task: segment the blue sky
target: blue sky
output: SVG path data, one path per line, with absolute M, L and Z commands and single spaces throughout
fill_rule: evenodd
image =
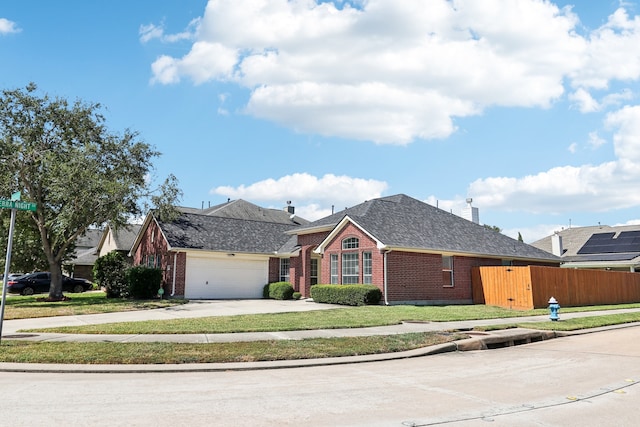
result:
M 50 2 L 42 0 L 2 0 L 0 10 L 0 89 L 14 89 L 32 82 L 49 95 L 102 103 L 111 131 L 133 129 L 163 154 L 155 164 L 154 180 L 175 174 L 184 193 L 182 205 L 196 207 L 242 198 L 262 206 L 281 208 L 290 199 L 299 215 L 312 220 L 372 198 L 403 193 L 460 215 L 468 196 L 480 211 L 480 222 L 502 228 L 505 234 L 532 242 L 566 226 L 640 224 L 640 1 L 442 0 L 365 1 L 261 0 L 107 0 Z

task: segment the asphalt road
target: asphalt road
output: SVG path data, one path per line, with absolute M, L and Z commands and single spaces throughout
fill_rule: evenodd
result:
M 0 376 L 0 426 L 343 426 L 486 426 L 488 422 L 496 426 L 637 426 L 640 422 L 640 326 L 618 330 L 561 338 L 508 348 L 482 351 L 458 352 L 404 360 L 304 368 L 217 372 L 88 374 L 84 373 L 19 373 L 3 372 Z

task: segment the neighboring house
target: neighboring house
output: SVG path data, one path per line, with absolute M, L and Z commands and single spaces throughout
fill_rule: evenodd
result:
M 404 195 L 397 195 L 371 200 L 311 223 L 296 218 L 290 206 L 284 211 L 262 208 L 242 200 L 227 203 L 204 210 L 184 209 L 177 221 L 163 222 L 149 214 L 131 250 L 135 263 L 159 267 L 163 270 L 165 293 L 186 298 L 261 298 L 263 284 L 283 280 L 291 282 L 295 290 L 308 297 L 312 285 L 318 283 L 370 283 L 382 289 L 385 303 L 472 303 L 471 268 L 475 266 L 508 265 L 559 265 L 560 258 L 485 227 Z
M 99 258 L 115 250 L 119 252 L 127 258 L 129 258 L 129 253 L 138 234 L 141 228 L 141 225 L 131 224 L 116 229 L 110 225 L 106 227 L 102 235 L 99 243 L 97 247 L 97 254 Z
M 599 269 L 621 271 L 640 271 L 640 225 L 617 226 L 597 225 L 599 226 L 579 227 L 564 229 L 531 244 L 536 247 L 561 257 L 562 267 L 566 268 Z
M 161 268 L 163 272 L 163 284 L 166 296 L 182 296 L 189 299 L 212 299 L 261 298 L 264 284 L 278 280 L 278 261 L 274 253 L 292 237 L 284 233 L 308 221 L 295 216 L 293 207 L 289 206 L 284 210 L 266 209 L 242 200 L 236 200 L 205 209 L 180 208 L 181 214 L 176 220 L 168 222 L 162 221 L 151 213 L 147 216 L 131 250 L 135 265 L 144 265 Z
M 101 238 L 103 231 L 99 229 L 87 229 L 85 234 L 77 238 L 73 257 L 63 265 L 63 271 L 73 277 L 82 278 L 93 281 L 93 266 L 97 258 L 97 248 Z

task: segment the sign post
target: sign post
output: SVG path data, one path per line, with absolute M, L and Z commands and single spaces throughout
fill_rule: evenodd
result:
M 7 282 L 10 269 L 11 258 L 13 238 L 15 224 L 16 212 L 18 210 L 24 210 L 35 211 L 37 205 L 33 203 L 20 202 L 21 193 L 17 192 L 12 195 L 10 200 L 0 199 L 0 208 L 11 208 L 11 216 L 5 264 L 2 289 L 2 299 L 0 302 L 0 342 L 2 335 L 2 329 L 7 288 Z

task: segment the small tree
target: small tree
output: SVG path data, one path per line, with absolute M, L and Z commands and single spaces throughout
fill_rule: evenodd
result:
M 93 275 L 98 285 L 105 288 L 107 298 L 124 298 L 128 296 L 128 286 L 126 276 L 126 271 L 129 266 L 123 255 L 117 251 L 112 251 L 107 254 L 97 259 L 93 267 Z

